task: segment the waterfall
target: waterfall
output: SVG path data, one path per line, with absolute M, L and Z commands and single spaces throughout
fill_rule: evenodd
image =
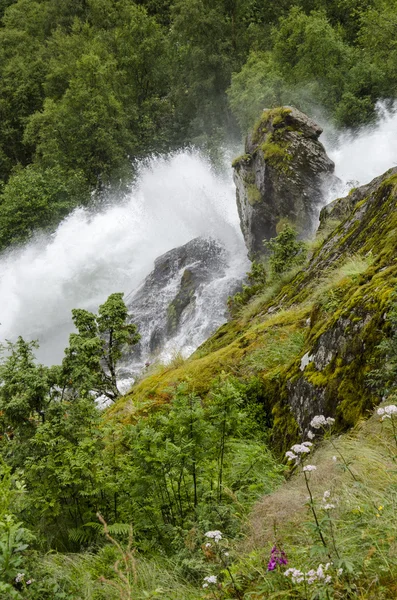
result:
M 198 300 L 199 318 L 195 320 L 194 337 L 188 332 L 178 334 L 173 350 L 191 351 L 225 319 L 224 298 L 229 281 L 242 278 L 249 266 L 239 225 L 230 165 L 231 155 L 225 156 L 225 168 L 214 171 L 206 157 L 196 150 L 183 150 L 167 156 L 151 158 L 139 167 L 137 180 L 132 189 L 122 200 L 110 201 L 96 210 L 79 208 L 69 215 L 52 235 L 39 235 L 23 246 L 3 253 L 0 258 L 0 338 L 13 340 L 20 334 L 26 339 L 38 339 L 40 344 L 39 359 L 46 364 L 60 363 L 72 328 L 71 309 L 77 307 L 95 311 L 110 293 L 118 291 L 131 294 L 151 271 L 158 256 L 199 236 L 209 237 L 219 241 L 226 249 L 230 258 L 227 271 L 222 280 L 223 291 L 220 295 L 215 282 L 211 283 Z M 336 162 L 336 173 L 344 182 L 355 181 L 354 185 L 364 184 L 397 163 L 397 115 L 382 109 L 378 123 L 355 134 L 330 135 L 326 130 L 323 142 L 330 156 Z M 218 294 L 222 301 L 215 302 Z
M 98 210 L 78 208 L 66 218 L 52 235 L 38 236 L 22 247 L 3 253 L 0 260 L 0 339 L 14 339 L 20 334 L 26 339 L 38 339 L 40 346 L 37 357 L 46 364 L 59 364 L 73 327 L 70 310 L 77 307 L 95 311 L 110 293 L 118 291 L 130 294 L 152 270 L 156 257 L 199 236 L 210 237 L 220 241 L 232 257 L 226 277 L 241 278 L 249 266 L 239 225 L 230 165 L 232 156 L 225 157 L 225 167 L 215 172 L 206 158 L 196 150 L 177 152 L 169 156 L 155 157 L 141 165 L 133 190 L 121 201 L 109 202 Z M 217 306 L 218 316 L 214 321 L 214 328 L 224 321 L 224 301 L 222 307 Z M 205 340 L 196 334 L 194 346 Z M 203 332 L 208 330 L 203 321 Z

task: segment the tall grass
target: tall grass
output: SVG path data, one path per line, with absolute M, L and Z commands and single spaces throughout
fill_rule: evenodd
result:
M 329 549 L 322 548 L 317 542 L 318 532 L 312 518 L 307 501 L 307 491 L 303 475 L 297 474 L 275 492 L 261 501 L 252 512 L 247 537 L 240 547 L 241 563 L 234 568 L 244 578 L 253 580 L 246 593 L 246 598 L 262 597 L 254 594 L 264 594 L 263 597 L 351 599 L 390 600 L 397 598 L 397 522 L 395 518 L 397 506 L 397 490 L 396 445 L 389 424 L 381 424 L 375 415 L 350 433 L 331 441 L 324 441 L 310 459 L 310 463 L 317 466 L 317 470 L 310 474 L 310 484 L 317 510 L 322 516 L 321 527 Z M 341 576 L 334 575 L 331 583 L 315 593 L 315 586 L 305 592 L 303 584 L 295 585 L 281 573 L 267 572 L 265 560 L 275 542 L 281 544 L 288 557 L 289 566 L 307 572 L 320 564 L 333 563 L 330 569 L 343 568 Z M 336 507 L 327 513 L 322 508 L 322 498 L 325 491 L 330 492 L 330 500 Z

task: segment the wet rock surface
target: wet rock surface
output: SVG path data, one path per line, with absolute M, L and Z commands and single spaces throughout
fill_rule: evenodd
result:
M 326 188 L 337 184 L 338 180 L 333 174 L 335 165 L 327 155 L 323 146 L 318 139 L 322 130 L 315 122 L 295 108 L 285 107 L 263 112 L 261 120 L 246 140 L 245 154 L 234 161 L 234 176 L 241 227 L 250 256 L 257 256 L 264 253 L 263 240 L 275 237 L 283 223 L 287 221 L 296 227 L 301 237 L 305 237 L 312 233 L 317 221 L 320 209 L 324 202 L 324 193 Z
M 198 312 L 208 290 L 214 285 L 213 296 L 217 303 L 217 311 L 223 313 L 211 316 L 226 320 L 226 305 L 227 295 L 235 290 L 237 282 L 232 279 L 222 288 L 221 284 L 217 288 L 217 283 L 225 278 L 228 264 L 228 253 L 220 243 L 212 239 L 197 238 L 180 247 L 173 249 L 156 259 L 153 271 L 148 276 L 138 290 L 128 297 L 126 303 L 133 322 L 137 324 L 142 337 L 141 342 L 136 346 L 130 359 L 134 362 L 149 361 L 162 351 L 167 342 L 179 334 L 182 328 L 189 334 L 194 337 L 195 323 L 199 317 Z M 212 318 L 208 318 L 210 329 Z

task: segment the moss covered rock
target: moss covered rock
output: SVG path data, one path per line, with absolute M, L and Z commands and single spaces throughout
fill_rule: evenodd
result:
M 204 398 L 217 378 L 231 375 L 247 382 L 255 380 L 258 392 L 258 401 L 263 403 L 271 422 L 273 447 L 281 452 L 300 436 L 304 436 L 314 415 L 319 414 L 335 417 L 339 430 L 347 429 L 369 413 L 380 399 L 368 375 L 382 363 L 382 357 L 379 353 L 379 343 L 390 330 L 387 316 L 397 284 L 397 169 L 392 169 L 366 186 L 357 189 L 347 198 L 333 203 L 324 219 L 334 224 L 337 210 L 337 223 L 313 254 L 303 269 L 252 299 L 246 307 L 212 336 L 185 363 L 161 369 L 136 384 L 129 397 L 121 400 L 112 410 L 116 412 L 130 407 L 165 401 L 179 382 L 184 381 Z
M 316 221 L 323 198 L 323 185 L 332 185 L 335 181 L 333 177 L 334 164 L 328 157 L 318 138 L 322 131 L 314 122 L 295 108 L 284 107 L 265 111 L 246 141 L 245 154 L 233 161 L 234 175 L 237 191 L 237 202 L 243 235 L 250 255 L 256 256 L 264 253 L 263 240 L 275 237 L 278 223 L 286 219 L 297 228 L 302 237 L 311 232 Z

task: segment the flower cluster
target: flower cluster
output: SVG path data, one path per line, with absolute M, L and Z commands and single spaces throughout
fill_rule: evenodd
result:
M 204 582 L 202 586 L 203 588 L 207 588 L 209 585 L 210 584 L 217 584 L 217 576 L 213 575 L 209 576 L 204 577 Z
M 212 539 L 217 543 L 222 539 L 222 535 L 221 531 L 217 530 L 213 530 L 215 531 L 209 531 L 205 533 L 205 537 Z
M 15 578 L 15 583 L 20 584 L 26 583 L 24 584 L 27 586 L 31 585 L 34 581 L 34 579 L 29 579 L 25 581 L 25 574 L 23 573 L 18 573 Z
M 270 556 L 270 561 L 269 559 L 267 570 L 271 571 L 275 570 L 276 566 L 279 565 L 285 565 L 288 563 L 286 555 L 284 551 L 276 546 L 273 546 Z
M 304 443 L 298 444 L 293 445 L 290 450 L 286 452 L 286 457 L 290 460 L 295 460 L 298 462 L 299 458 L 300 460 L 300 455 L 309 453 L 310 452 L 310 448 L 313 444 L 309 441 L 305 441 Z
M 385 407 L 381 407 L 377 409 L 377 414 L 382 417 L 382 421 L 386 419 L 387 418 L 391 418 L 394 416 L 392 415 L 397 415 L 397 406 L 395 405 L 389 405 Z
M 292 582 L 295 583 L 300 583 L 304 581 L 305 577 L 304 573 L 298 569 L 292 568 L 290 568 L 285 571 L 284 575 L 288 577 L 291 577 Z
M 311 472 L 316 470 L 318 468 L 314 465 L 307 465 L 303 467 L 303 471 L 306 472 Z
M 304 581 L 311 585 L 317 582 L 324 583 L 326 584 L 331 583 L 332 579 L 331 575 L 327 574 L 327 572 L 331 565 L 331 563 L 327 563 L 324 567 L 321 563 L 316 570 L 312 569 L 305 573 L 298 569 L 290 568 L 285 571 L 285 576 L 290 577 L 293 583 L 300 583 Z M 337 572 L 338 576 L 342 574 L 343 570 L 339 569 Z
M 323 415 L 316 415 L 312 420 L 310 424 L 311 427 L 315 429 L 320 429 L 320 428 L 333 425 L 335 423 L 335 419 L 334 419 L 330 417 L 327 418 Z
M 327 511 L 335 508 L 335 504 L 329 503 L 329 499 L 331 494 L 331 492 L 327 490 L 327 491 L 324 492 L 322 500 L 323 503 L 322 508 Z

